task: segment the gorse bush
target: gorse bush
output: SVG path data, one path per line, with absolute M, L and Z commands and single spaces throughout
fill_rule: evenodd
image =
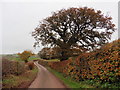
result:
M 93 80 L 98 82 L 102 84 L 103 83 L 109 83 L 107 84 L 115 83 L 119 83 L 120 81 L 120 56 L 119 58 L 120 52 L 120 39 L 111 43 L 109 43 L 105 45 L 98 50 L 92 52 L 86 53 L 84 53 L 79 56 L 75 59 L 70 58 L 70 59 L 65 61 L 59 62 L 52 62 L 54 63 L 50 62 L 46 64 L 48 65 L 52 68 L 62 73 L 66 76 L 69 76 L 75 80 L 78 81 Z

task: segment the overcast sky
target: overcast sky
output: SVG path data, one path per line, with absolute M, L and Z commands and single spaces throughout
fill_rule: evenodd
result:
M 35 52 L 36 53 L 43 48 L 42 46 L 39 48 L 34 49 L 33 46 L 34 42 L 34 38 L 31 36 L 31 32 L 36 28 L 40 21 L 47 17 L 51 15 L 51 13 L 57 11 L 57 10 L 61 10 L 62 8 L 77 7 L 85 7 L 83 6 L 91 7 L 97 10 L 101 10 L 106 16 L 107 12 L 113 19 L 113 23 L 117 26 L 115 27 L 118 28 L 118 3 L 116 2 L 71 2 L 64 2 L 64 0 L 61 0 L 61 2 L 55 2 L 54 0 L 52 1 L 47 2 L 40 1 L 42 2 L 3 2 L 0 4 L 2 12 L 1 13 L 2 20 L 1 24 L 2 28 L 2 53 L 5 54 L 16 53 L 21 52 L 24 50 L 31 50 Z M 118 37 L 117 30 L 112 36 L 112 40 L 116 40 Z

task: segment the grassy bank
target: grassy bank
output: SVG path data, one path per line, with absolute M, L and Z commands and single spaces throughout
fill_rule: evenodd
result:
M 4 78 L 2 82 L 3 88 L 27 88 L 35 78 L 37 74 L 38 70 L 37 68 L 32 69 L 34 70 L 30 70 L 21 75 L 17 76 L 15 75 L 11 75 L 7 77 Z
M 74 88 L 108 88 L 106 87 L 113 88 L 119 88 L 120 84 L 120 83 L 116 83 L 112 84 L 106 83 L 100 84 L 102 83 L 95 81 L 97 80 L 88 80 L 76 82 L 75 80 L 71 79 L 72 78 L 68 76 L 66 77 L 63 73 L 57 72 L 57 71 L 52 69 L 48 67 L 46 68 L 51 72 L 57 77 L 61 80 L 62 80 L 62 81 L 66 86 L 67 84 L 67 87 L 76 89 Z
M 117 56 L 119 56 L 120 46 L 120 39 L 115 41 L 108 43 L 103 46 L 99 49 L 93 50 L 95 51 L 80 54 L 78 57 L 74 58 L 70 58 L 67 60 L 66 60 L 59 62 L 55 62 L 47 63 L 48 66 L 53 69 L 59 72 L 63 73 L 64 76 L 70 77 L 75 80 L 74 81 L 78 82 L 82 83 L 81 82 L 86 84 L 91 85 L 97 88 L 120 88 L 120 57 Z
M 58 59 L 49 59 L 51 60 L 42 59 L 43 61 L 50 62 L 60 62 L 60 60 Z
M 94 87 L 90 85 L 85 83 L 86 82 L 76 82 L 69 77 L 63 77 L 65 76 L 61 73 L 54 70 L 50 68 L 47 69 L 51 72 L 57 77 L 61 80 L 62 80 L 62 82 L 66 85 L 68 86 L 66 87 L 73 88 L 94 88 Z

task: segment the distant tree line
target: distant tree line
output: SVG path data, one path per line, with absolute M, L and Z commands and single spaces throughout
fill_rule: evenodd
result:
M 61 52 L 62 52 L 61 48 L 57 47 L 53 47 L 55 48 L 43 48 L 40 52 L 39 50 L 38 56 L 43 59 L 60 59 L 61 57 Z M 74 48 L 72 48 L 66 51 L 66 56 L 68 57 L 77 56 L 81 53 L 87 51 L 86 49 L 81 49 L 78 47 Z

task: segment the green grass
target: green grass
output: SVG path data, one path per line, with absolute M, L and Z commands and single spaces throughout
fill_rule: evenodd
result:
M 4 57 L 10 60 L 17 61 L 22 61 L 19 56 L 14 54 L 9 54 L 11 55 L 1 55 Z M 37 56 L 30 56 L 32 57 L 28 58 L 28 61 L 36 60 L 37 59 L 42 59 Z M 44 61 L 51 62 L 56 62 L 61 60 L 58 59 L 53 59 L 47 60 L 43 59 Z
M 12 54 L 10 55 L 3 55 L 3 57 L 7 58 L 9 60 L 16 61 L 20 61 L 20 62 L 24 60 L 21 60 L 19 56 L 17 55 Z M 30 56 L 32 57 L 28 58 L 28 61 L 31 61 L 36 59 L 40 59 L 41 58 L 34 56 Z
M 116 88 L 120 88 L 120 82 L 112 83 L 110 84 L 106 82 L 107 83 L 103 83 L 93 80 L 88 80 L 77 82 L 70 78 L 69 76 L 65 77 L 65 75 L 52 69 L 48 67 L 48 70 L 51 72 L 57 77 L 61 80 L 62 80 L 64 84 L 68 86 L 70 88 L 75 88 L 73 89 L 78 88 L 111 88 L 115 89 Z
M 70 88 L 95 88 L 93 86 L 86 84 L 83 82 L 76 82 L 69 77 L 64 77 L 64 75 L 63 74 L 56 71 L 50 68 L 48 68 L 49 71 L 53 73 L 53 74 L 59 78 L 61 79 L 59 80 L 62 80 L 64 84 L 68 86 Z
M 29 58 L 28 61 L 36 60 L 37 59 L 41 59 L 38 57 L 33 56 Z
M 52 62 L 59 62 L 60 60 L 59 59 L 55 59 L 45 60 L 43 58 L 43 61 Z
M 17 61 L 22 61 L 19 57 L 19 56 L 12 54 L 8 55 L 2 55 L 2 57 L 8 59 L 8 60 Z
M 17 76 L 13 75 L 9 75 L 8 77 L 3 78 L 2 85 L 3 83 L 3 88 L 11 88 L 11 87 L 15 88 L 19 86 L 20 84 L 28 82 L 27 83 L 29 82 L 30 84 L 31 80 L 32 82 L 35 77 L 36 77 L 38 70 L 37 68 L 32 69 L 34 70 L 30 70 L 21 75 Z

